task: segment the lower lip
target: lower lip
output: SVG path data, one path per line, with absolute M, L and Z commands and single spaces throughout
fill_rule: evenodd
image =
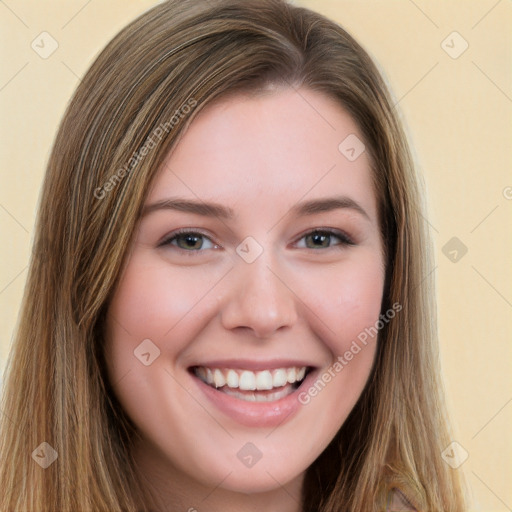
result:
M 192 377 L 200 389 L 213 404 L 223 413 L 238 423 L 251 427 L 275 427 L 291 419 L 295 416 L 302 405 L 298 399 L 298 395 L 303 389 L 307 389 L 315 377 L 316 371 L 311 371 L 302 382 L 300 386 L 287 396 L 271 402 L 256 402 L 246 401 L 229 395 L 223 392 L 217 390 L 204 382 L 192 373 Z

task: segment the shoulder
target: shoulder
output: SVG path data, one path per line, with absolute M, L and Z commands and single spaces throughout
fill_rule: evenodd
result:
M 415 508 L 411 505 L 403 493 L 397 488 L 393 488 L 388 498 L 387 503 L 386 512 L 417 512 Z

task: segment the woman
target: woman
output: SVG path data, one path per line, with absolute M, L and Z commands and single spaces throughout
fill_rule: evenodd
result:
M 83 511 L 194 510 L 367 511 L 380 510 L 463 511 L 464 505 L 459 475 L 444 464 L 440 453 L 450 442 L 438 373 L 427 238 L 416 178 L 406 142 L 386 86 L 368 55 L 343 29 L 318 14 L 276 0 L 163 2 L 124 29 L 104 50 L 83 79 L 62 121 L 48 165 L 39 211 L 35 257 L 31 264 L 19 327 L 6 373 L 0 460 L 1 510 Z

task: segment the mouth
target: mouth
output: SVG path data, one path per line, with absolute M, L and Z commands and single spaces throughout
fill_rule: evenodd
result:
M 273 402 L 283 399 L 298 390 L 304 381 L 314 368 L 310 366 L 285 366 L 278 368 L 266 369 L 255 371 L 246 369 L 202 366 L 194 366 L 189 368 L 189 372 L 204 383 L 218 392 L 225 394 L 237 399 L 248 402 Z

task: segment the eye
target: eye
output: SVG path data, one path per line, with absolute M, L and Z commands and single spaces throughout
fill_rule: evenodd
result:
M 333 246 L 341 245 L 342 246 L 355 245 L 353 241 L 348 236 L 341 232 L 327 229 L 318 229 L 308 233 L 301 238 L 298 243 L 297 246 L 301 248 L 316 249 L 322 249 L 329 248 Z M 303 239 L 305 243 L 302 243 Z
M 171 245 L 188 252 L 197 252 L 201 250 L 218 248 L 219 246 L 213 243 L 210 238 L 200 232 L 190 231 L 180 231 L 172 234 L 163 241 L 159 246 L 166 246 Z

